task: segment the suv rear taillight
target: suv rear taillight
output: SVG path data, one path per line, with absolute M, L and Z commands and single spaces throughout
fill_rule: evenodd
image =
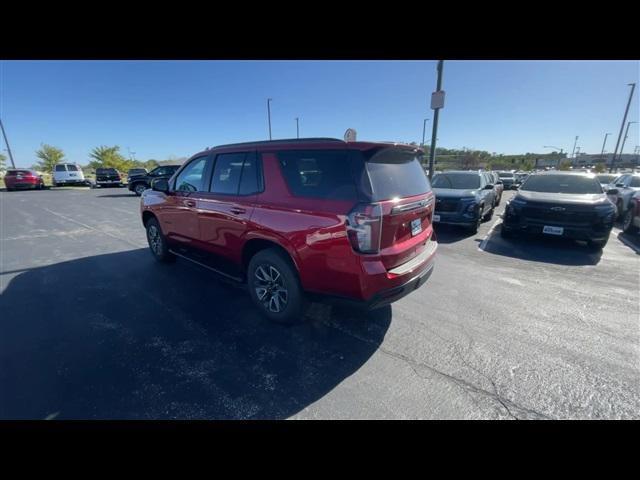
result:
M 354 208 L 347 216 L 347 223 L 346 225 L 348 238 L 354 250 L 361 253 L 378 253 L 380 249 L 382 226 L 382 207 L 378 204 L 358 204 Z

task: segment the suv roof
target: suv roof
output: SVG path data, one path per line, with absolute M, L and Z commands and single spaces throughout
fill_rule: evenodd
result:
M 214 150 L 221 150 L 241 148 L 262 147 L 271 147 L 278 148 L 310 146 L 331 148 L 329 147 L 340 145 L 344 147 L 348 146 L 353 149 L 362 150 L 366 150 L 377 147 L 388 146 L 395 146 L 403 148 L 415 149 L 417 151 L 424 151 L 418 146 L 404 143 L 381 141 L 361 142 L 348 142 L 339 139 L 327 137 L 313 137 L 315 138 L 284 139 L 248 142 L 220 145 L 198 152 L 195 156 Z

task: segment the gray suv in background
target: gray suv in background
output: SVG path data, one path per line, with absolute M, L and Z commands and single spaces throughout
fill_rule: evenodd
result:
M 491 176 L 487 172 L 461 171 L 448 171 L 434 175 L 432 182 L 432 187 L 436 197 L 436 203 L 433 218 L 434 224 L 446 224 L 464 226 L 476 234 L 482 221 L 490 219 L 493 215 L 496 199 L 496 194 Z

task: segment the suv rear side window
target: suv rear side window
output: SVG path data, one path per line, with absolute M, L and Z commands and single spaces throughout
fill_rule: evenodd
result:
M 63 172 L 67 171 L 66 166 L 64 165 L 56 165 L 55 167 L 55 171 L 58 172 Z
M 347 150 L 313 150 L 299 151 L 282 151 L 277 154 L 283 175 L 290 191 L 294 196 L 346 200 L 355 200 L 358 196 L 355 182 L 351 169 Z
M 630 187 L 634 187 L 635 188 L 640 187 L 640 176 L 633 176 L 629 185 Z
M 190 192 L 203 191 L 204 174 L 208 156 L 204 156 L 195 159 L 190 162 L 178 176 L 176 180 L 175 189 L 178 191 Z

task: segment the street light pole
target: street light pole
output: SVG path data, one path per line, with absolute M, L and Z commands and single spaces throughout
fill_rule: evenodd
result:
M 11 150 L 9 144 L 4 127 L 2 123 L 2 121 L 0 118 L 0 128 L 2 131 L 5 142 L 7 147 L 7 151 L 12 165 L 12 168 L 15 168 L 15 165 Z
M 299 119 L 300 118 L 296 117 L 296 123 L 297 135 L 298 140 L 299 138 Z
M 425 118 L 423 122 L 423 130 L 421 147 L 424 149 L 425 136 L 426 130 L 426 124 L 429 119 L 427 118 Z
M 636 84 L 637 83 L 631 83 L 627 86 L 631 86 L 631 89 L 628 101 L 623 118 L 618 138 L 614 152 L 612 161 L 609 173 L 612 173 L 616 159 L 617 154 L 622 134 L 627 117 L 629 109 L 632 99 Z
M 628 137 L 628 133 L 630 125 L 634 123 L 639 123 L 636 121 L 629 121 L 627 124 L 627 126 L 625 134 L 620 150 L 619 156 L 620 160 L 622 159 L 622 155 L 624 147 L 626 140 Z
M 432 137 L 430 149 L 429 160 L 429 180 L 431 180 L 433 176 L 437 137 L 437 132 L 439 113 L 440 108 L 434 108 L 434 119 L 432 133 Z M 436 92 L 441 92 L 442 83 L 443 60 L 439 60 L 437 66 L 437 87 Z
M 575 158 L 575 151 L 577 143 L 577 141 L 579 137 L 580 136 L 577 136 L 576 135 L 575 140 L 571 157 L 574 158 Z
M 607 138 L 611 133 L 606 133 L 604 138 L 601 155 L 601 159 L 604 160 L 604 156 L 605 146 Z M 606 161 L 605 159 L 605 163 L 606 165 Z
M 270 98 L 267 99 L 268 116 L 269 134 L 269 140 L 272 140 L 271 125 L 270 103 L 273 100 Z

